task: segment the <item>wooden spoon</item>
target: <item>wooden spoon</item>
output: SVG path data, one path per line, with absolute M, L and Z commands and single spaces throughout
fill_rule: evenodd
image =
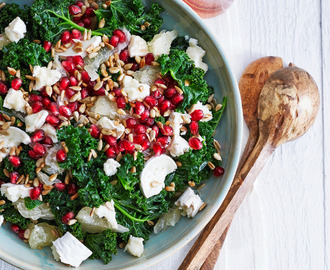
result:
M 319 95 L 317 86 L 311 76 L 305 71 L 296 67 L 288 67 L 279 70 L 272 74 L 264 86 L 259 97 L 258 110 L 259 138 L 253 150 L 243 166 L 240 172 L 235 176 L 234 183 L 241 183 L 240 187 L 235 190 L 230 190 L 230 201 L 225 209 L 220 208 L 214 217 L 210 221 L 196 241 L 179 268 L 180 269 L 200 269 L 203 263 L 215 245 L 217 240 L 224 232 L 232 220 L 235 213 L 251 187 L 255 179 L 275 149 L 277 147 L 283 143 L 295 139 L 305 133 L 315 120 L 319 105 Z
M 270 56 L 260 58 L 249 64 L 244 71 L 239 82 L 239 87 L 241 96 L 244 118 L 249 130 L 249 136 L 239 164 L 234 179 L 238 179 L 236 177 L 252 151 L 258 139 L 259 134 L 258 123 L 258 103 L 261 90 L 271 74 L 278 70 L 283 68 L 283 63 L 282 58 Z M 228 230 L 230 224 L 222 235 L 221 235 L 212 251 L 203 264 L 202 269 L 214 269 L 217 260 Z M 221 206 L 221 212 L 226 208 L 231 198 L 231 193 L 228 193 L 224 201 Z M 231 186 L 230 190 L 233 191 L 239 188 L 241 184 L 240 182 L 234 181 Z

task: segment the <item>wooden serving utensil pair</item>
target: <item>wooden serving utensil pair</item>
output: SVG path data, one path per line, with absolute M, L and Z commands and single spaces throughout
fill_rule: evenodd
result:
M 283 143 L 297 138 L 305 133 L 314 122 L 318 111 L 319 103 L 319 92 L 313 78 L 305 71 L 291 64 L 284 69 L 282 59 L 278 57 L 265 57 L 257 60 L 249 65 L 245 70 L 239 82 L 244 118 L 249 129 L 249 137 L 230 190 L 221 206 L 214 216 L 201 233 L 179 268 L 180 269 L 213 269 L 226 236 L 227 231 L 236 211 L 253 185 L 254 181 L 275 149 Z

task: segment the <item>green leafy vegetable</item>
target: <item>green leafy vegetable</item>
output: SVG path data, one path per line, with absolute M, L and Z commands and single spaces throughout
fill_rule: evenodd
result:
M 187 108 L 199 101 L 205 103 L 210 95 L 214 92 L 212 87 L 209 86 L 204 78 L 205 71 L 200 68 L 195 67 L 194 63 L 184 51 L 174 49 L 171 50 L 169 55 L 163 55 L 157 60 L 160 64 L 161 68 L 161 72 L 163 75 L 170 74 L 172 78 L 176 80 L 184 93 L 184 100 L 178 109 L 178 110 L 183 112 Z M 189 85 L 188 85 L 184 82 L 189 82 Z
M 25 229 L 26 229 L 31 222 L 29 219 L 27 219 L 20 215 L 20 213 L 13 207 L 15 206 L 11 206 L 11 207 L 7 209 L 3 212 L 3 216 L 4 218 L 7 222 L 11 222 L 12 224 L 16 224 L 20 226 L 20 228 Z
M 189 46 L 189 42 L 188 41 L 185 37 L 181 36 L 177 36 L 179 37 L 176 37 L 173 41 L 171 45 L 171 50 L 178 49 L 176 50 L 186 51 Z
M 7 3 L 4 7 L 0 9 L 0 33 L 3 33 L 5 29 L 16 17 L 20 17 L 23 21 L 27 22 L 28 20 L 28 16 L 24 10 L 25 9 L 21 9 L 19 5 L 15 3 Z
M 44 48 L 40 45 L 35 43 L 31 43 L 28 39 L 24 38 L 16 42 L 12 42 L 3 47 L 0 51 L 0 70 L 3 70 L 10 81 L 16 78 L 8 73 L 7 66 L 21 71 L 21 77 L 23 81 L 23 86 L 27 90 L 30 81 L 24 77 L 26 75 L 30 75 L 31 73 L 29 65 L 34 66 L 45 66 L 49 63 L 51 59 L 51 55 L 46 52 Z
M 58 36 L 63 30 L 76 28 L 80 30 L 81 27 L 71 21 L 68 11 L 68 6 L 74 2 L 73 0 L 35 0 L 31 7 L 29 7 L 27 11 L 32 19 L 33 26 L 29 34 L 31 40 L 36 39 L 43 41 L 48 40 L 46 41 L 54 42 L 58 37 Z
M 112 255 L 117 253 L 117 234 L 110 231 L 111 230 L 106 230 L 101 233 L 97 234 L 88 234 L 85 239 L 85 244 L 93 253 L 91 257 L 89 258 L 94 259 L 102 259 L 102 261 L 106 264 L 108 264 L 112 259 Z
M 29 197 L 25 197 L 27 198 L 24 198 L 25 205 L 29 211 L 30 210 L 31 210 L 44 202 L 37 200 L 33 200 Z
M 150 10 L 145 10 L 144 6 L 141 0 L 112 0 L 109 8 L 105 9 L 101 6 L 99 10 L 96 10 L 95 12 L 99 20 L 105 17 L 106 24 L 104 28 L 95 30 L 93 32 L 94 35 L 98 33 L 103 33 L 107 35 L 112 35 L 113 30 L 124 27 L 133 35 L 138 35 L 148 41 L 152 39 L 162 24 L 163 20 L 160 14 L 164 10 L 160 5 L 155 3 L 151 5 Z M 145 25 L 144 30 L 142 25 Z

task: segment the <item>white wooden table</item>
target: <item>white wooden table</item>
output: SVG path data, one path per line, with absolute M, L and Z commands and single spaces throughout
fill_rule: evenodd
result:
M 321 107 L 316 122 L 306 135 L 299 139 L 281 146 L 275 153 L 260 175 L 253 189 L 238 211 L 231 226 L 215 269 L 266 270 L 280 270 L 328 269 L 330 249 L 330 153 L 330 10 L 330 0 L 324 0 L 236 0 L 233 6 L 224 14 L 212 19 L 205 20 L 206 24 L 218 38 L 223 47 L 234 72 L 238 79 L 248 63 L 260 57 L 272 55 L 282 57 L 286 65 L 291 62 L 307 70 L 315 80 L 319 88 L 321 99 Z M 191 243 L 170 258 L 147 270 L 176 270 L 193 243 Z M 17 269 L 0 260 L 0 270 L 12 270 Z

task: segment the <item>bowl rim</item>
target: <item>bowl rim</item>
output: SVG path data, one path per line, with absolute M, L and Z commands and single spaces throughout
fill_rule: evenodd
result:
M 179 240 L 168 249 L 156 255 L 149 259 L 135 265 L 124 267 L 128 270 L 133 270 L 144 269 L 153 265 L 167 258 L 181 249 L 190 242 L 193 238 L 197 236 L 212 218 L 221 205 L 225 197 L 229 190 L 237 168 L 241 152 L 243 133 L 243 114 L 240 94 L 236 78 L 230 67 L 230 66 L 221 46 L 196 12 L 187 4 L 181 0 L 167 0 L 176 4 L 190 16 L 203 30 L 210 39 L 220 54 L 227 72 L 229 81 L 232 88 L 236 114 L 236 136 L 233 143 L 235 151 L 232 160 L 232 166 L 236 170 L 231 170 L 224 185 L 222 195 L 218 197 L 212 209 L 205 215 L 204 219 L 194 226 L 188 236 Z M 23 270 L 28 264 L 13 257 L 7 255 L 0 250 L 0 259 Z M 29 266 L 32 269 L 41 269 L 43 268 Z

